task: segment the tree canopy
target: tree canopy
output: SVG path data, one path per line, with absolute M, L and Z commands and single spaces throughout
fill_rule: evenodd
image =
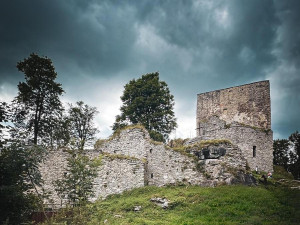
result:
M 56 116 L 59 111 L 61 111 L 62 107 L 59 97 L 64 92 L 60 83 L 55 82 L 57 74 L 51 60 L 46 57 L 41 57 L 33 53 L 30 56 L 17 64 L 17 69 L 25 74 L 25 82 L 21 82 L 17 85 L 19 90 L 18 95 L 15 99 L 16 106 L 15 111 L 14 121 L 16 125 L 23 128 L 28 132 L 33 132 L 33 143 L 38 144 L 38 137 L 46 137 L 50 128 L 51 130 L 51 124 L 52 118 Z
M 86 144 L 93 140 L 95 135 L 98 131 L 93 122 L 93 120 L 95 116 L 98 112 L 96 108 L 97 107 L 92 107 L 86 104 L 85 105 L 83 101 L 78 101 L 74 107 L 71 103 L 68 112 L 69 113 L 68 118 L 70 122 L 70 128 L 71 136 L 75 139 L 77 148 L 81 150 L 83 149 Z
M 295 179 L 299 179 L 300 177 L 300 135 L 298 131 L 296 131 L 290 135 L 289 139 L 282 139 L 274 140 L 273 145 L 274 152 L 273 153 L 274 157 L 273 161 L 275 165 L 283 166 L 286 170 L 292 173 Z
M 125 85 L 123 94 L 121 97 L 123 104 L 120 109 L 122 113 L 116 117 L 116 121 L 113 126 L 113 130 L 132 124 L 141 124 L 149 131 L 150 135 L 154 140 L 163 141 L 167 139 L 171 131 L 175 129 L 177 125 L 174 113 L 174 97 L 171 93 L 166 82 L 159 80 L 159 72 L 144 75 L 136 80 L 134 79 Z

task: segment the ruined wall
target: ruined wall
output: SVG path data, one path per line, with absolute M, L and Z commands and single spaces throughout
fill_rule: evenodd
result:
M 105 153 L 117 154 L 134 157 L 145 160 L 145 184 L 158 186 L 162 186 L 168 184 L 184 183 L 196 185 L 209 186 L 213 186 L 218 182 L 222 182 L 229 178 L 232 179 L 232 174 L 226 173 L 223 167 L 224 165 L 228 167 L 244 169 L 246 168 L 246 161 L 242 154 L 241 150 L 236 146 L 234 147 L 230 145 L 224 146 L 227 150 L 226 155 L 215 160 L 199 160 L 193 153 L 189 154 L 180 152 L 167 147 L 161 143 L 155 142 L 151 140 L 148 133 L 144 129 L 136 128 L 123 130 L 112 140 L 110 140 L 103 144 L 98 150 Z M 219 167 L 213 166 L 213 162 L 219 164 Z M 201 161 L 201 167 L 199 167 L 199 161 Z M 221 169 L 218 173 L 216 168 Z
M 230 140 L 239 147 L 242 151 L 243 155 L 246 159 L 250 168 L 254 171 L 257 165 L 258 170 L 267 171 L 273 171 L 273 134 L 271 130 L 267 130 L 263 129 L 255 128 L 235 122 L 228 124 L 223 120 L 219 119 L 217 116 L 213 116 L 200 126 L 203 131 L 204 129 L 204 136 L 203 134 L 197 139 L 199 140 L 222 139 L 226 139 Z M 253 148 L 255 148 L 255 157 L 253 154 Z
M 212 116 L 216 115 L 227 123 L 231 123 L 235 121 L 241 123 L 251 126 L 267 129 L 271 129 L 271 117 L 270 94 L 270 88 L 269 81 L 262 81 L 253 83 L 209 92 L 198 94 L 197 99 L 197 112 L 196 127 L 198 127 Z M 199 129 L 197 129 L 197 136 L 201 136 L 203 132 Z
M 111 194 L 123 193 L 123 191 L 144 186 L 144 179 L 145 167 L 144 163 L 140 160 L 136 159 L 126 159 L 122 158 L 110 157 L 107 156 L 103 158 L 101 166 L 98 171 L 98 175 L 94 181 L 95 200 L 100 197 L 105 197 Z
M 117 154 L 134 157 L 140 159 L 146 159 L 147 155 L 147 149 L 149 149 L 149 143 L 150 137 L 147 131 L 143 128 L 134 128 L 132 129 L 125 129 L 123 130 L 118 134 L 108 140 L 104 141 L 103 144 L 99 147 L 99 151 L 111 154 Z
M 144 169 L 145 167 L 144 162 L 138 159 L 121 157 L 117 155 L 113 156 L 107 155 L 102 156 L 101 164 L 98 169 L 98 175 L 94 181 L 95 198 L 91 199 L 93 201 L 111 194 L 120 193 L 126 190 L 144 186 Z M 63 151 L 54 151 L 49 153 L 48 158 L 40 167 L 41 174 L 44 182 L 43 188 L 48 192 L 50 192 L 49 198 L 45 202 L 50 207 L 55 208 L 63 206 L 67 203 L 66 199 L 60 199 L 56 192 L 53 183 L 54 181 L 63 177 L 64 171 L 66 173 L 68 153 Z M 86 151 L 86 153 L 90 158 L 99 157 L 99 151 Z
M 259 170 L 268 171 L 273 171 L 273 134 L 271 130 L 271 117 L 270 94 L 270 88 L 269 81 L 262 81 L 253 83 L 205 93 L 197 95 L 197 135 L 199 140 L 214 139 L 229 139 L 234 144 L 238 145 L 252 170 L 258 167 Z
M 195 185 L 210 185 L 210 182 L 207 182 L 202 172 L 201 174 L 196 167 L 197 160 L 192 156 L 194 155 L 188 156 L 184 155 L 171 149 L 167 149 L 164 145 L 160 144 L 150 144 L 147 156 L 146 179 L 149 185 L 161 186 L 167 184 L 174 184 L 183 182 Z
M 94 181 L 94 186 L 95 196 L 92 201 L 103 197 L 146 185 L 162 186 L 168 184 L 175 184 L 182 183 L 205 186 L 214 186 L 220 183 L 226 183 L 230 184 L 234 178 L 232 171 L 244 171 L 246 167 L 246 161 L 242 153 L 241 149 L 228 143 L 219 145 L 206 146 L 207 149 L 211 149 L 212 153 L 217 148 L 225 149 L 226 154 L 218 156 L 213 159 L 207 159 L 197 158 L 195 152 L 184 149 L 172 149 L 160 143 L 151 140 L 148 133 L 145 129 L 137 128 L 124 129 L 118 134 L 108 140 L 103 141 L 98 149 L 84 152 L 91 158 L 102 157 L 101 164 L 98 169 L 98 174 Z M 40 165 L 41 174 L 45 182 L 44 188 L 51 193 L 49 199 L 44 203 L 53 203 L 48 207 L 60 207 L 65 205 L 66 199 L 62 200 L 57 196 L 53 182 L 62 177 L 66 170 L 68 153 L 63 151 L 54 151 L 49 153 L 48 158 L 44 163 Z M 195 151 L 202 151 L 200 149 Z
M 174 184 L 180 182 L 187 182 L 193 184 L 200 184 L 203 179 L 203 175 L 196 170 L 195 164 L 193 156 L 189 157 L 178 152 L 166 148 L 163 144 L 152 141 L 147 131 L 140 128 L 135 128 L 131 129 L 127 129 L 123 130 L 111 140 L 104 143 L 98 150 L 105 153 L 116 154 L 138 158 L 146 161 L 145 176 L 145 184 L 160 186 L 167 184 Z

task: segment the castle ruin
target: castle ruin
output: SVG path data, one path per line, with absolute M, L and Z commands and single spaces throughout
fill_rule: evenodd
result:
M 98 173 L 93 185 L 95 196 L 92 201 L 96 199 L 146 185 L 152 185 L 159 186 L 184 183 L 185 184 L 205 186 L 213 186 L 221 184 L 246 183 L 252 184 L 256 181 L 247 171 L 248 167 L 253 170 L 273 171 L 272 162 L 273 158 L 272 151 L 271 111 L 270 106 L 270 88 L 268 80 L 255 83 L 199 94 L 197 98 L 197 137 L 186 142 L 184 146 L 176 149 L 151 140 L 148 131 L 140 126 L 128 127 L 122 130 L 118 131 L 107 140 L 102 140 L 96 149 L 83 151 L 91 158 L 101 158 L 101 165 L 98 169 Z M 68 202 L 63 196 L 58 196 L 55 191 L 54 181 L 62 178 L 66 172 L 68 152 L 60 150 L 49 153 L 47 161 L 40 165 L 41 174 L 45 182 L 43 188 L 50 193 L 49 199 L 45 200 L 46 203 L 61 207 Z
M 238 86 L 209 92 L 203 93 L 197 95 L 197 114 L 196 118 L 197 140 L 221 139 L 220 138 L 231 140 L 233 144 L 238 145 L 252 170 L 258 169 L 264 171 L 273 171 L 273 134 L 271 128 L 271 115 L 270 92 L 270 86 L 269 81 L 262 81 Z

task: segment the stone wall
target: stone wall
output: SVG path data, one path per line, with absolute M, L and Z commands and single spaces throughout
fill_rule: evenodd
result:
M 181 152 L 167 147 L 161 143 L 155 142 L 151 140 L 147 131 L 140 128 L 124 129 L 113 138 L 103 143 L 103 145 L 97 150 L 105 153 L 114 154 L 118 154 L 126 156 L 135 157 L 146 161 L 145 168 L 145 184 L 158 186 L 162 186 L 168 184 L 184 183 L 196 185 L 209 186 L 213 186 L 217 183 L 222 181 L 223 182 L 230 177 L 232 178 L 232 174 L 227 174 L 220 176 L 225 172 L 224 168 L 220 170 L 215 178 L 217 166 L 213 166 L 213 160 L 202 160 L 198 159 L 193 153 Z M 226 155 L 215 160 L 214 162 L 220 164 L 220 168 L 226 165 L 231 168 L 237 168 L 245 170 L 246 166 L 246 161 L 241 151 L 237 146 L 227 145 L 222 147 L 227 149 Z M 199 161 L 201 161 L 202 168 L 199 168 Z
M 173 184 L 181 182 L 187 182 L 193 184 L 199 184 L 203 179 L 203 175 L 196 170 L 194 159 L 192 155 L 189 157 L 185 155 L 169 149 L 161 143 L 152 141 L 147 131 L 140 128 L 134 128 L 132 129 L 125 129 L 123 130 L 111 140 L 105 142 L 98 150 L 105 153 L 116 154 L 138 158 L 146 161 L 145 180 L 145 184 L 160 186 L 167 184 Z
M 98 171 L 98 175 L 94 181 L 95 200 L 100 197 L 105 197 L 111 194 L 121 193 L 126 190 L 129 190 L 134 188 L 143 187 L 145 182 L 144 179 L 145 167 L 144 163 L 140 160 L 136 159 L 129 159 L 118 157 L 109 156 L 105 156 L 102 160 L 101 166 Z
M 147 171 L 145 179 L 149 185 L 162 186 L 168 184 L 185 183 L 203 185 L 208 185 L 203 174 L 197 170 L 196 166 L 197 161 L 193 155 L 188 156 L 168 148 L 161 144 L 151 144 L 148 149 L 146 169 Z
M 146 159 L 147 157 L 147 149 L 149 149 L 150 141 L 149 143 L 150 137 L 147 131 L 143 128 L 134 128 L 132 129 L 124 129 L 120 131 L 120 132 L 109 139 L 104 141 L 102 145 L 99 147 L 98 151 L 107 153 L 112 154 L 116 154 L 133 157 L 140 159 Z
M 144 186 L 144 169 L 145 167 L 144 162 L 138 159 L 128 157 L 128 158 L 116 155 L 102 155 L 101 164 L 98 169 L 98 174 L 94 181 L 94 186 L 95 196 L 92 201 L 106 196 L 112 194 L 120 193 L 126 190 Z M 65 171 L 66 173 L 68 153 L 63 151 L 54 151 L 49 153 L 47 160 L 44 163 L 40 165 L 41 174 L 44 181 L 43 189 L 50 193 L 49 198 L 45 201 L 50 207 L 54 208 L 63 206 L 67 203 L 67 199 L 62 199 L 56 194 L 53 182 L 62 178 Z M 86 151 L 85 153 L 91 158 L 99 157 L 99 151 Z
M 220 139 L 227 139 L 231 141 L 239 147 L 242 151 L 243 155 L 247 161 L 249 166 L 253 171 L 257 166 L 259 171 L 260 170 L 268 172 L 269 171 L 273 171 L 273 134 L 271 130 L 267 130 L 249 126 L 235 122 L 228 124 L 223 120 L 219 119 L 217 116 L 213 116 L 205 122 L 207 123 L 202 123 L 201 128 L 204 132 L 201 136 L 195 139 L 190 141 L 189 143 L 201 140 Z M 256 151 L 254 156 L 252 151 Z
M 145 129 L 137 128 L 123 129 L 120 133 L 107 140 L 103 141 L 98 149 L 84 152 L 91 158 L 102 157 L 101 164 L 98 169 L 98 174 L 94 181 L 94 186 L 95 196 L 92 201 L 103 197 L 146 185 L 152 185 L 159 186 L 182 183 L 205 186 L 214 186 L 220 183 L 231 183 L 235 176 L 232 171 L 240 171 L 244 173 L 246 166 L 246 161 L 240 148 L 229 143 L 206 146 L 204 147 L 212 152 L 216 152 L 216 148 L 220 148 L 224 149 L 223 154 L 210 159 L 204 159 L 195 153 L 203 150 L 198 148 L 194 151 L 187 151 L 187 149 L 172 149 L 160 143 L 151 140 L 148 133 Z M 53 182 L 58 179 L 62 178 L 66 170 L 68 153 L 61 151 L 54 151 L 49 153 L 48 158 L 44 163 L 39 166 L 45 183 L 44 188 L 52 193 L 46 203 L 52 203 L 55 205 L 49 207 L 58 207 L 65 204 L 67 200 L 61 200 L 54 190 Z
M 269 81 L 262 81 L 253 83 L 209 92 L 198 94 L 197 99 L 197 119 L 196 117 L 197 136 L 201 136 L 202 132 L 198 127 L 212 116 L 216 116 L 228 123 L 237 122 L 256 127 L 267 129 L 271 129 L 271 116 L 270 93 L 270 88 Z

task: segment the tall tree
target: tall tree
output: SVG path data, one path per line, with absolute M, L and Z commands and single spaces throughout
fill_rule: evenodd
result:
M 289 140 L 291 144 L 291 147 L 292 151 L 290 155 L 291 164 L 290 169 L 295 179 L 300 179 L 300 133 L 297 131 L 290 135 Z
M 55 82 L 57 74 L 51 60 L 46 57 L 40 57 L 36 54 L 32 53 L 30 56 L 17 64 L 17 69 L 25 74 L 25 82 L 21 82 L 17 85 L 19 90 L 18 95 L 15 99 L 16 106 L 15 109 L 15 123 L 25 127 L 27 131 L 33 132 L 33 143 L 38 144 L 38 138 L 47 135 L 47 130 L 51 125 L 51 120 L 62 108 L 61 102 L 59 97 L 64 92 L 60 83 Z
M 2 147 L 5 141 L 3 140 L 5 140 L 3 131 L 5 130 L 6 126 L 3 124 L 1 123 L 4 123 L 8 121 L 8 106 L 6 102 L 0 102 L 0 148 Z
M 161 141 L 165 141 L 172 130 L 176 128 L 177 124 L 173 109 L 174 105 L 174 96 L 171 94 L 167 84 L 163 81 L 159 81 L 159 72 L 147 74 L 136 80 L 134 79 L 129 82 L 125 87 L 123 94 L 121 97 L 123 104 L 121 108 L 121 114 L 116 117 L 116 121 L 113 126 L 113 130 L 123 127 L 130 124 L 142 124 L 148 130 L 150 135 L 154 140 Z
M 287 171 L 292 173 L 295 179 L 299 179 L 300 177 L 300 135 L 298 131 L 296 131 L 290 135 L 289 139 L 275 140 L 274 139 L 273 145 L 274 153 L 273 151 L 274 159 L 274 164 L 277 165 L 283 166 Z
M 274 140 L 273 145 L 273 150 L 274 148 L 273 155 L 273 163 L 276 165 L 282 166 L 286 169 L 287 169 L 289 161 L 289 156 L 288 154 L 290 142 L 286 139 L 277 139 L 279 140 Z
M 98 112 L 96 108 L 97 107 L 92 107 L 86 104 L 85 105 L 83 101 L 78 101 L 74 107 L 71 103 L 68 111 L 69 113 L 69 117 L 71 132 L 72 137 L 75 138 L 77 147 L 78 149 L 83 150 L 86 144 L 87 144 L 94 139 L 97 132 L 98 131 L 93 122 L 95 116 Z

